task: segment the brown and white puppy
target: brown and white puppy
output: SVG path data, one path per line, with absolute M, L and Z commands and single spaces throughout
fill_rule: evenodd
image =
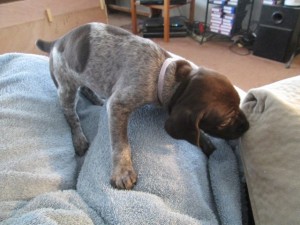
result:
M 78 88 L 95 104 L 102 104 L 101 98 L 108 99 L 107 106 L 113 161 L 113 169 L 110 183 L 115 187 L 121 189 L 131 189 L 136 182 L 137 176 L 132 164 L 130 146 L 128 142 L 127 131 L 128 118 L 136 108 L 146 104 L 155 104 L 169 109 L 170 116 L 165 125 L 165 129 L 172 137 L 186 140 L 193 144 L 201 147 L 208 154 L 211 146 L 202 133 L 201 129 L 205 132 L 214 136 L 230 139 L 239 137 L 248 129 L 249 125 L 245 116 L 239 108 L 239 96 L 229 80 L 223 76 L 202 68 L 193 68 L 190 63 L 184 60 L 175 60 L 164 50 L 150 40 L 139 37 L 119 28 L 99 23 L 91 23 L 79 27 L 53 42 L 38 41 L 37 46 L 42 50 L 50 53 L 50 70 L 52 78 L 57 86 L 60 102 L 67 120 L 71 128 L 75 150 L 78 155 L 83 155 L 89 147 L 88 142 L 82 131 L 76 110 L 76 97 Z

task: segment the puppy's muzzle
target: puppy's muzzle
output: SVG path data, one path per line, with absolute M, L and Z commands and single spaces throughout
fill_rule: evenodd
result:
M 239 125 L 236 130 L 237 133 L 242 135 L 243 134 L 250 128 L 249 122 L 247 120 L 243 120 Z

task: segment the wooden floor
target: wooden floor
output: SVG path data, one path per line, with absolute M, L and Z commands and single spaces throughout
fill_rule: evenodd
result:
M 169 43 L 165 43 L 162 38 L 151 39 L 167 50 L 184 57 L 192 61 L 198 65 L 213 69 L 225 75 L 237 86 L 246 91 L 252 88 L 258 87 L 293 76 L 300 75 L 300 54 L 295 58 L 290 68 L 286 70 L 285 64 L 271 60 L 255 56 L 251 54 L 244 56 L 238 54 L 247 52 L 245 49 L 236 47 L 230 50 L 231 42 L 224 40 L 214 40 L 208 41 L 201 45 L 196 41 L 188 36 L 184 38 L 171 38 Z M 129 14 L 119 13 L 109 14 L 109 23 L 113 25 L 119 26 L 129 30 L 131 30 L 131 22 Z

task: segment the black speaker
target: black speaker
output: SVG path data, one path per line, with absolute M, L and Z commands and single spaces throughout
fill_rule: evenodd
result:
M 274 5 L 276 6 L 268 5 L 263 5 L 259 22 L 258 29 L 256 33 L 256 39 L 253 48 L 253 53 L 254 55 L 278 61 L 283 62 L 287 62 L 290 58 L 292 54 L 296 49 L 298 44 L 300 32 L 300 7 L 296 8 Z

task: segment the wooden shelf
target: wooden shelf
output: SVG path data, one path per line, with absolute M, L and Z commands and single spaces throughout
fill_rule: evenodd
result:
M 107 8 L 109 9 L 118 11 L 127 13 L 131 13 L 131 9 L 128 7 L 124 6 L 120 6 L 116 4 L 108 3 L 107 4 Z M 145 16 L 149 16 L 151 14 L 147 13 L 149 12 L 137 11 L 137 15 Z
M 187 3 L 183 4 L 170 5 L 170 0 L 165 0 L 163 5 L 142 5 L 151 9 L 162 10 L 164 14 L 164 40 L 165 42 L 169 42 L 170 34 L 170 10 L 176 8 L 180 7 L 184 5 L 190 4 L 189 21 L 192 23 L 194 20 L 195 0 L 188 0 Z M 131 0 L 131 9 L 132 27 L 132 31 L 135 35 L 136 34 L 138 33 L 137 22 L 137 14 L 136 7 L 137 5 L 141 5 L 140 2 L 136 0 Z
M 137 1 L 136 0 L 136 5 L 140 5 L 151 8 L 163 10 L 164 9 L 164 5 L 143 5 L 139 3 L 141 2 Z M 170 3 L 169 8 L 169 9 L 173 9 L 176 8 L 181 7 L 187 4 L 189 4 L 194 0 L 188 0 L 187 3 L 181 4 L 171 5 Z

